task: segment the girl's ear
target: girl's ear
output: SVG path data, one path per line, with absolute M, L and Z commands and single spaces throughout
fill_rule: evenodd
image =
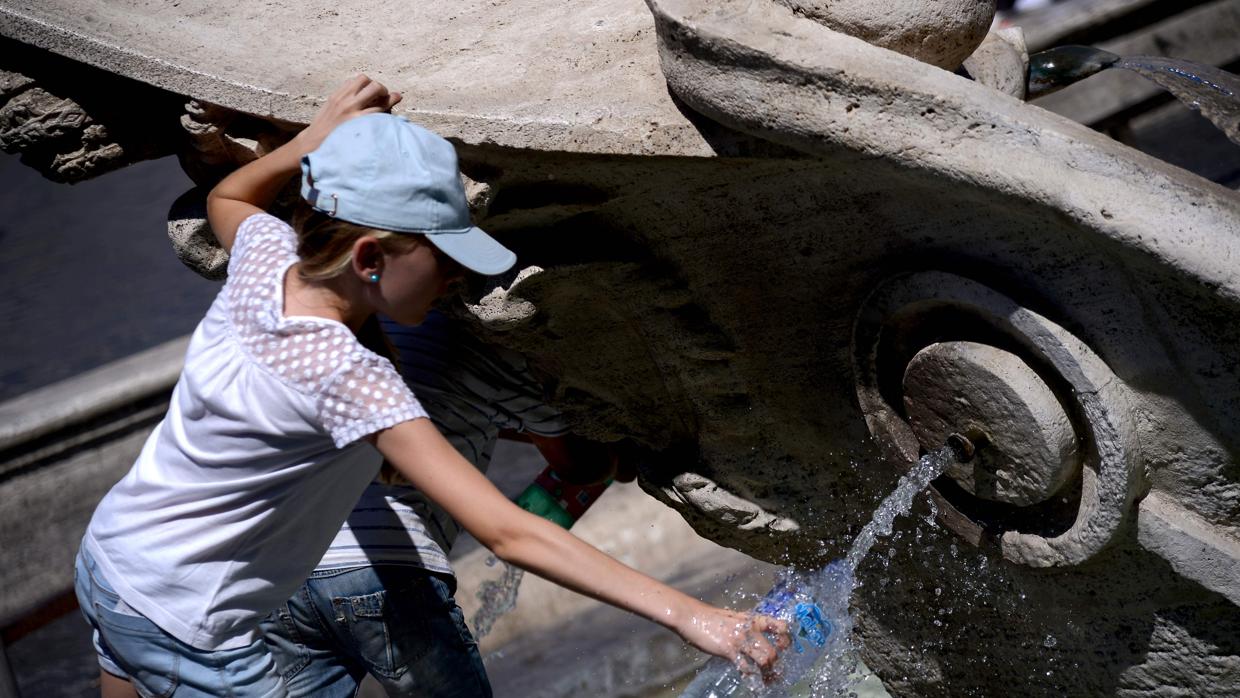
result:
M 351 265 L 351 271 L 364 282 L 376 282 L 383 270 L 383 251 L 377 239 L 369 235 L 364 235 L 355 241 L 352 248 Z

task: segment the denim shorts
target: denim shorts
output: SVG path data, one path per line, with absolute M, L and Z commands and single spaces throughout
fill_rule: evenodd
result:
M 140 695 L 146 697 L 204 698 L 218 696 L 281 698 L 288 695 L 273 658 L 261 638 L 244 648 L 210 651 L 197 649 L 174 638 L 125 603 L 116 593 L 90 555 L 82 548 L 75 563 L 75 589 L 82 612 L 93 631 L 93 640 L 101 668 L 111 674 L 129 680 Z
M 263 622 L 263 631 L 284 676 L 290 696 L 341 698 L 354 696 L 362 679 L 369 673 L 384 687 L 390 697 L 485 698 L 492 694 L 476 644 L 453 597 L 455 579 L 411 566 L 381 565 L 316 571 L 286 604 L 274 612 Z

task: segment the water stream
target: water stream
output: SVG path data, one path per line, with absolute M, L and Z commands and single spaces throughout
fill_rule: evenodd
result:
M 1152 56 L 1135 56 L 1122 58 L 1112 66 L 1135 72 L 1168 90 L 1191 109 L 1199 112 L 1221 130 L 1232 142 L 1240 144 L 1240 76 L 1213 67 L 1181 60 Z
M 895 518 L 908 512 L 916 495 L 922 491 L 955 460 L 950 448 L 943 448 L 926 455 L 907 473 L 902 477 L 895 491 L 886 497 L 876 510 L 871 520 L 853 542 L 847 555 L 844 559 L 849 576 L 853 577 L 857 568 L 879 538 L 890 535 Z
M 882 501 L 868 522 L 852 543 L 846 556 L 816 573 L 818 590 L 817 598 L 824 613 L 835 627 L 836 641 L 827 645 L 827 651 L 802 682 L 793 689 L 792 696 L 844 696 L 857 679 L 854 672 L 857 664 L 856 649 L 850 640 L 853 621 L 849 608 L 851 596 L 858 585 L 856 571 L 879 539 L 889 536 L 892 532 L 895 519 L 910 512 L 914 498 L 954 462 L 953 450 L 945 447 L 925 455 L 900 480 L 895 490 Z
M 1028 95 L 1031 99 L 1052 93 L 1104 70 L 1115 68 L 1132 71 L 1152 81 L 1170 92 L 1191 109 L 1199 112 L 1216 126 L 1234 143 L 1240 144 L 1240 77 L 1215 67 L 1184 60 L 1155 56 L 1138 56 L 1122 57 L 1104 50 L 1086 46 L 1062 46 L 1031 55 L 1028 82 Z
M 847 555 L 819 570 L 805 573 L 824 616 L 833 626 L 832 638 L 823 655 L 800 683 L 793 688 L 793 696 L 833 696 L 843 694 L 855 682 L 856 654 L 851 639 L 853 620 L 849 611 L 850 598 L 857 586 L 856 571 L 878 540 L 891 534 L 895 519 L 911 510 L 913 499 L 953 462 L 952 450 L 944 448 L 925 456 L 901 478 L 895 490 L 883 500 L 852 544 Z M 471 620 L 476 638 L 480 640 L 490 632 L 496 621 L 515 606 L 524 571 L 500 561 L 501 575 L 496 579 L 483 582 L 476 593 L 482 604 Z M 777 693 L 759 688 L 753 693 L 771 696 Z
M 681 697 L 724 696 L 739 698 L 744 695 L 769 697 L 789 695 L 821 697 L 846 695 L 857 681 L 857 651 L 852 639 L 853 618 L 850 611 L 851 596 L 858 586 L 856 572 L 879 539 L 891 535 L 896 518 L 909 512 L 915 497 L 921 492 L 954 461 L 952 449 L 944 448 L 926 455 L 901 478 L 895 490 L 883 500 L 852 544 L 845 556 L 818 570 L 800 571 L 790 567 L 781 574 L 774 589 L 759 603 L 759 610 L 781 589 L 798 589 L 796 598 L 811 597 L 823 621 L 818 627 L 828 629 L 825 642 L 817 643 L 818 658 L 808 667 L 796 656 L 786 662 L 783 655 L 775 668 L 786 680 L 763 686 L 756 677 L 751 677 L 742 685 L 731 683 L 724 676 L 728 666 L 712 659 Z M 806 603 L 798 604 L 798 613 Z
M 480 641 L 490 633 L 497 620 L 515 607 L 520 586 L 524 573 L 522 569 L 501 561 L 493 556 L 486 560 L 487 565 L 493 567 L 498 561 L 502 572 L 497 579 L 482 581 L 476 593 L 476 598 L 480 601 L 480 605 L 470 622 L 473 628 L 476 641 Z

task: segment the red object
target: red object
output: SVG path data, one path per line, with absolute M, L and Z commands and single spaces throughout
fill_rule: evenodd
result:
M 607 488 L 611 481 L 593 485 L 574 485 L 563 481 L 552 466 L 547 466 L 534 481 L 555 498 L 557 502 L 574 520 L 579 519 Z

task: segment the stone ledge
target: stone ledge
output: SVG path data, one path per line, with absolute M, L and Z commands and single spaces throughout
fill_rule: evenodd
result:
M 179 377 L 189 339 L 188 335 L 63 381 L 41 388 L 0 404 L 0 452 L 9 452 L 25 444 L 58 431 L 79 427 L 110 412 L 171 389 Z M 0 464 L 0 475 L 10 469 L 8 460 Z
M 0 604 L 0 627 L 10 626 L 72 589 L 72 565 L 77 546 L 98 500 L 127 470 L 143 446 L 152 425 L 166 413 L 168 395 L 179 376 L 189 338 L 183 337 L 0 404 L 0 502 L 0 532 L 7 565 L 0 571 L 0 583 L 6 591 Z
M 1176 572 L 1227 598 L 1240 607 L 1240 542 L 1220 532 L 1218 527 L 1211 525 L 1158 493 L 1152 493 L 1140 503 L 1137 528 L 1138 540 L 1142 546 L 1166 559 Z

